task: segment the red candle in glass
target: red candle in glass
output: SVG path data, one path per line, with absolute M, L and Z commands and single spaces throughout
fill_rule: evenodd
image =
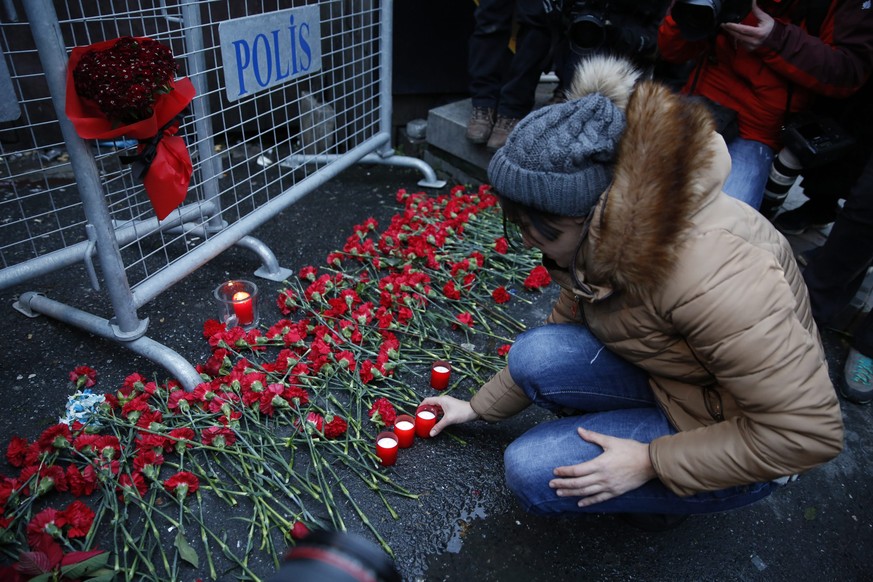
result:
M 413 417 L 409 415 L 404 414 L 396 416 L 394 427 L 394 432 L 398 438 L 398 443 L 400 448 L 407 448 L 412 446 L 415 434 L 415 421 Z
M 382 466 L 390 466 L 395 464 L 397 458 L 398 444 L 398 437 L 394 432 L 386 431 L 378 434 L 376 438 L 376 453 Z
M 437 413 L 438 409 L 434 406 L 430 405 L 422 405 L 416 410 L 415 429 L 416 434 L 421 438 L 430 438 L 430 432 L 437 422 Z
M 433 364 L 431 372 L 431 387 L 437 390 L 445 390 L 448 386 L 451 373 L 451 364 L 446 361 L 438 361 Z
M 243 326 L 251 324 L 254 320 L 254 311 L 252 297 L 248 292 L 240 291 L 233 294 L 232 299 L 233 308 L 237 318 L 238 324 Z

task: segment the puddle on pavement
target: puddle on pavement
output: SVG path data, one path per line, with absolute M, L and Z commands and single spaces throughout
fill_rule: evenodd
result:
M 474 519 L 485 519 L 487 515 L 481 501 L 477 499 L 473 508 L 469 510 L 462 510 L 460 515 L 454 522 L 452 526 L 452 534 L 447 544 L 446 551 L 453 553 L 459 553 L 462 547 L 464 539 L 471 524 Z

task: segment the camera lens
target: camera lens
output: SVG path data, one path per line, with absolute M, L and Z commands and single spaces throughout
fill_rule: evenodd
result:
M 572 48 L 588 51 L 601 47 L 604 43 L 606 38 L 605 23 L 599 15 L 590 13 L 575 15 L 569 29 L 568 34 Z
M 773 161 L 765 188 L 760 211 L 764 216 L 771 217 L 782 205 L 802 169 L 802 165 L 795 155 L 787 148 L 783 148 Z

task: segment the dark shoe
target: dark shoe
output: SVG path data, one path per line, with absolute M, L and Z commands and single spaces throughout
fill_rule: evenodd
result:
M 782 233 L 792 235 L 797 235 L 801 234 L 810 228 L 822 228 L 835 221 L 835 212 L 822 212 L 816 209 L 807 201 L 797 208 L 781 213 L 774 219 L 773 223 Z
M 646 513 L 621 513 L 616 516 L 629 525 L 645 531 L 652 532 L 666 531 L 675 528 L 685 521 L 690 516 L 686 515 L 668 514 Z
M 841 383 L 841 394 L 851 401 L 860 404 L 865 404 L 873 400 L 873 359 L 862 354 L 853 348 L 850 348 L 845 365 L 843 379 Z
M 495 123 L 494 118 L 494 109 L 483 107 L 474 107 L 467 125 L 466 132 L 466 139 L 475 144 L 483 144 L 488 141 Z
M 499 115 L 487 143 L 487 148 L 492 151 L 495 151 L 504 145 L 509 135 L 521 119 L 515 118 L 510 118 Z

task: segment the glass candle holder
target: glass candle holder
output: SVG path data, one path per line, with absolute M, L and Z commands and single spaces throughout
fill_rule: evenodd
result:
M 449 361 L 439 360 L 432 365 L 431 374 L 431 386 L 436 390 L 440 391 L 444 390 L 448 387 L 452 369 Z
M 221 284 L 214 290 L 214 295 L 219 305 L 219 320 L 229 328 L 238 326 L 248 329 L 255 327 L 259 322 L 258 305 L 258 288 L 253 282 L 242 280 L 232 280 Z
M 398 436 L 392 431 L 383 431 L 376 436 L 376 453 L 382 466 L 390 466 L 396 464 L 398 448 L 399 441 Z
M 430 438 L 430 432 L 437 422 L 442 408 L 432 405 L 423 404 L 418 407 L 416 411 L 415 422 L 415 433 L 420 438 Z
M 403 414 L 396 417 L 393 431 L 398 437 L 400 448 L 407 448 L 412 446 L 415 434 L 415 420 L 411 415 Z

